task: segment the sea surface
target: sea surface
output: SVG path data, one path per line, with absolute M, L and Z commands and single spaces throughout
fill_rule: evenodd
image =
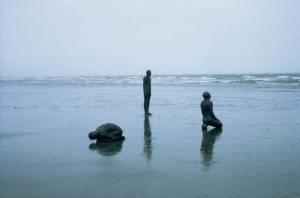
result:
M 242 198 L 300 198 L 300 74 L 231 74 L 229 75 L 152 75 L 151 117 L 144 117 L 143 107 L 142 76 L 72 76 L 0 78 L 0 197 L 27 197 L 32 198 L 49 197 L 63 197 L 152 198 L 157 197 L 184 198 Z M 88 139 L 88 133 L 101 124 L 108 122 L 117 123 L 124 131 L 125 141 L 111 144 L 98 144 Z M 201 113 L 199 105 L 204 91 L 211 92 L 215 114 L 224 124 L 223 132 L 210 129 L 207 133 L 201 130 Z

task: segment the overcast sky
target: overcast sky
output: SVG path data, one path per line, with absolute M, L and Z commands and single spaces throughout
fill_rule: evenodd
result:
M 142 0 L 0 0 L 0 68 L 1 76 L 32 76 L 77 75 L 141 74 L 143 74 L 145 69 L 151 68 L 154 74 L 190 74 L 213 73 L 254 73 L 300 72 L 300 0 L 150 0 L 146 1 Z

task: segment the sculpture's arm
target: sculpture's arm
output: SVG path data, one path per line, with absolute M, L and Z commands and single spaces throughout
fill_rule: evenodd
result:
M 143 80 L 143 90 L 145 95 L 147 83 L 146 81 L 147 81 L 144 77 Z
M 146 77 L 144 77 L 143 82 L 143 86 L 144 94 L 148 94 L 147 95 L 151 94 L 151 79 Z

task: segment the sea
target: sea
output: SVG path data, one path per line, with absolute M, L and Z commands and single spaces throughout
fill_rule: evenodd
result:
M 150 105 L 151 117 L 144 117 L 143 100 L 142 75 L 88 76 L 7 77 L 0 76 L 0 197 L 52 197 L 79 197 L 138 198 L 169 197 L 214 198 L 218 197 L 231 198 L 300 198 L 300 73 L 287 73 L 285 74 L 221 74 L 181 75 L 152 75 L 152 93 Z M 120 126 L 126 139 L 122 142 L 107 144 L 96 143 L 88 138 L 88 133 L 94 130 L 103 123 L 114 123 Z M 210 91 L 215 114 L 223 123 L 223 130 L 219 131 L 212 128 L 202 132 L 202 117 L 200 107 L 203 91 Z

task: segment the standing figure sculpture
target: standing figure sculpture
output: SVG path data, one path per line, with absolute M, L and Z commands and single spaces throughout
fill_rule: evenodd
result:
M 146 76 L 143 79 L 143 84 L 144 100 L 144 107 L 145 115 L 148 116 L 153 114 L 149 113 L 149 109 L 151 94 L 151 70 L 147 70 L 146 72 Z
M 223 125 L 219 119 L 214 115 L 213 108 L 213 104 L 211 100 L 210 101 L 211 96 L 209 92 L 204 92 L 203 95 L 204 100 L 201 103 L 201 109 L 203 117 L 202 121 L 203 121 L 202 129 L 205 130 L 206 130 L 208 125 L 213 126 L 219 129 L 221 129 Z

